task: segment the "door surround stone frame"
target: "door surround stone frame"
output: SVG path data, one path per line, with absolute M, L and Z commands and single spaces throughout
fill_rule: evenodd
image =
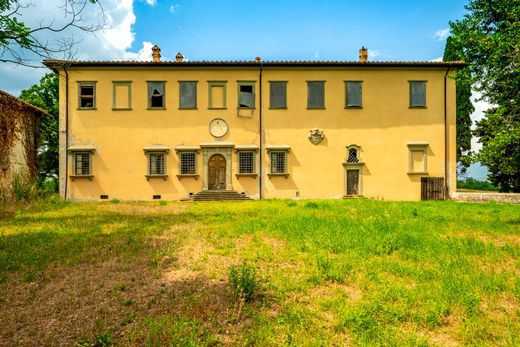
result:
M 208 162 L 211 157 L 215 154 L 220 154 L 225 158 L 226 162 L 226 190 L 232 190 L 232 152 L 234 147 L 235 147 L 234 143 L 224 142 L 213 142 L 211 143 L 202 143 L 200 146 L 202 150 L 203 165 L 202 166 L 202 190 L 208 190 Z

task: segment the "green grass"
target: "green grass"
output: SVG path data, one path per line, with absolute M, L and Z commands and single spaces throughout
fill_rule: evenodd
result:
M 272 200 L 235 203 L 127 203 L 121 202 L 72 204 L 54 201 L 0 220 L 0 316 L 13 315 L 26 324 L 21 332 L 0 319 L 0 339 L 34 342 L 31 332 L 45 327 L 45 321 L 24 319 L 24 314 L 44 310 L 47 318 L 70 324 L 70 331 L 48 329 L 36 342 L 62 341 L 95 343 L 100 336 L 112 343 L 123 345 L 286 345 L 444 345 L 451 344 L 484 345 L 518 345 L 520 329 L 520 206 L 494 203 L 480 204 L 449 202 L 385 202 L 366 200 L 329 201 L 294 201 Z M 258 284 L 253 302 L 238 303 L 229 280 L 230 269 L 245 263 L 253 265 Z M 54 285 L 63 291 L 47 305 L 43 305 Z M 82 325 L 76 326 L 72 317 L 82 314 Z M 61 296 L 70 306 L 61 307 L 57 302 Z M 8 309 L 11 301 L 16 301 L 17 310 Z M 30 293 L 22 298 L 13 292 Z

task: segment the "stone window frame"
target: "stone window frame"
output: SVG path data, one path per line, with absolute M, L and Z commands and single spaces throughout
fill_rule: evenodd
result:
M 344 108 L 347 109 L 362 109 L 363 107 L 363 80 L 344 80 L 345 88 L 345 104 Z M 358 83 L 360 86 L 360 105 L 349 105 L 348 96 L 348 84 L 351 83 Z
M 326 103 L 325 86 L 326 80 L 308 80 L 306 81 L 307 85 L 307 109 L 312 110 L 322 110 L 326 109 Z M 323 101 L 322 99 L 323 105 L 321 106 L 311 106 L 310 103 L 311 99 L 310 94 L 310 90 L 311 92 L 310 85 L 313 83 L 319 83 L 322 85 L 323 91 Z
M 88 146 L 71 146 L 68 150 L 68 154 L 72 157 L 71 164 L 71 172 L 70 176 L 72 180 L 80 178 L 86 178 L 92 180 L 94 176 L 93 172 L 93 155 L 95 152 L 95 148 Z M 88 160 L 89 172 L 86 174 L 78 174 L 76 164 L 76 155 L 88 155 Z
M 119 111 L 132 110 L 132 99 L 131 97 L 132 81 L 112 81 L 113 91 L 113 97 L 112 110 L 115 111 Z M 126 107 L 117 107 L 116 104 L 116 87 L 118 86 L 127 86 L 128 88 L 128 106 Z
M 345 194 L 344 197 L 359 197 L 363 196 L 363 170 L 365 163 L 362 159 L 361 154 L 363 148 L 359 145 L 355 144 L 351 144 L 346 146 L 347 152 L 346 150 L 346 155 L 345 159 L 343 163 L 344 169 L 344 182 L 345 186 L 344 190 Z M 348 178 L 347 171 L 349 170 L 358 170 L 359 173 L 358 178 L 359 182 L 358 183 L 358 195 L 347 195 Z M 350 151 L 352 149 L 356 149 L 357 153 L 357 157 L 358 161 L 349 161 Z
M 237 109 L 239 110 L 243 109 L 247 110 L 251 110 L 256 109 L 256 80 L 237 80 Z M 240 87 L 243 86 L 252 86 L 253 102 L 253 107 L 241 106 L 240 105 Z
M 423 109 L 427 108 L 427 84 L 428 80 L 408 80 L 409 86 L 409 108 L 412 109 Z M 412 97 L 412 87 L 413 83 L 418 83 L 416 82 L 424 83 L 424 104 L 422 105 L 413 105 L 412 102 L 413 98 Z
M 174 148 L 179 159 L 178 170 L 178 174 L 176 175 L 179 180 L 183 178 L 195 178 L 197 181 L 199 177 L 198 160 L 199 160 L 198 155 L 201 149 L 197 146 L 178 146 Z M 194 167 L 194 173 L 182 174 L 182 155 L 188 153 L 194 153 L 195 158 Z
M 238 179 L 241 177 L 250 177 L 255 178 L 258 176 L 257 169 L 258 168 L 257 159 L 258 147 L 255 145 L 246 145 L 242 146 L 238 145 L 239 146 L 235 146 L 235 149 L 237 161 L 237 172 L 235 175 Z M 244 152 L 251 153 L 252 153 L 253 159 L 253 172 L 249 173 L 244 173 L 240 172 L 240 153 L 246 153 Z
M 208 85 L 208 110 L 223 110 L 227 109 L 227 80 L 209 80 L 207 81 Z M 223 107 L 213 107 L 213 103 L 212 88 L 217 86 L 219 87 L 223 87 Z
M 78 105 L 77 109 L 80 110 L 97 110 L 96 106 L 97 92 L 97 81 L 91 80 L 87 81 L 77 81 L 78 91 Z M 93 87 L 92 106 L 90 107 L 82 107 L 81 104 L 82 97 L 86 97 L 81 95 L 81 91 L 83 86 L 88 87 Z
M 181 110 L 197 110 L 198 108 L 197 98 L 198 94 L 198 80 L 180 80 L 178 81 L 179 91 L 179 105 L 178 109 Z M 182 90 L 181 85 L 183 83 L 194 83 L 195 85 L 195 106 L 193 107 L 182 107 L 181 104 L 181 94 Z
M 428 155 L 429 143 L 425 142 L 411 142 L 407 143 L 408 151 L 408 170 L 407 175 L 428 175 L 428 168 L 427 164 L 428 160 Z M 423 171 L 413 171 L 413 156 L 412 152 L 414 151 L 423 152 Z
M 163 80 L 147 80 L 147 110 L 166 110 L 166 85 L 167 81 Z M 163 87 L 163 96 L 162 94 L 163 100 L 163 106 L 152 106 L 151 100 L 151 96 L 149 92 L 150 91 L 149 87 L 150 83 L 162 83 Z
M 165 146 L 151 146 L 144 148 L 144 153 L 146 156 L 147 163 L 146 166 L 147 167 L 145 176 L 148 180 L 152 178 L 162 178 L 166 180 L 168 176 L 168 162 L 167 164 L 168 159 L 169 147 Z M 163 172 L 159 174 L 152 174 L 150 165 L 151 155 L 163 155 Z
M 289 155 L 291 148 L 287 145 L 268 145 L 266 147 L 267 153 L 269 157 L 269 173 L 266 175 L 270 178 L 279 176 L 287 178 L 289 177 Z M 273 172 L 272 161 L 272 153 L 283 153 L 284 155 L 285 172 L 281 173 L 277 172 Z

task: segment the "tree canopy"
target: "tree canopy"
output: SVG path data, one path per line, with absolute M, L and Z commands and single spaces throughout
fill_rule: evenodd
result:
M 475 90 L 481 92 L 482 98 L 493 106 L 485 112 L 485 118 L 478 122 L 474 134 L 479 137 L 483 147 L 476 155 L 476 159 L 488 167 L 490 171 L 489 179 L 503 191 L 511 191 L 520 192 L 520 19 L 520 0 L 470 0 L 466 8 L 468 12 L 462 20 L 449 23 L 455 41 L 462 47 L 463 55 L 469 65 L 469 69 Z

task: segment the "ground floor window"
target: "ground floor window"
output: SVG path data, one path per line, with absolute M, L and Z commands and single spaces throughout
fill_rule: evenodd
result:
M 255 153 L 252 151 L 239 151 L 238 154 L 238 168 L 239 174 L 254 174 L 255 172 Z
M 159 152 L 149 152 L 148 155 L 148 175 L 153 176 L 162 176 L 166 174 L 166 157 L 165 153 Z
M 196 174 L 196 152 L 181 152 L 180 155 L 180 174 L 183 175 L 192 175 Z
M 271 170 L 271 174 L 286 174 L 287 172 L 287 152 L 283 151 L 272 151 L 270 154 L 271 166 L 270 164 Z
M 92 166 L 91 153 L 89 152 L 75 152 L 73 155 L 74 159 L 73 172 L 75 176 L 88 176 L 92 175 Z

